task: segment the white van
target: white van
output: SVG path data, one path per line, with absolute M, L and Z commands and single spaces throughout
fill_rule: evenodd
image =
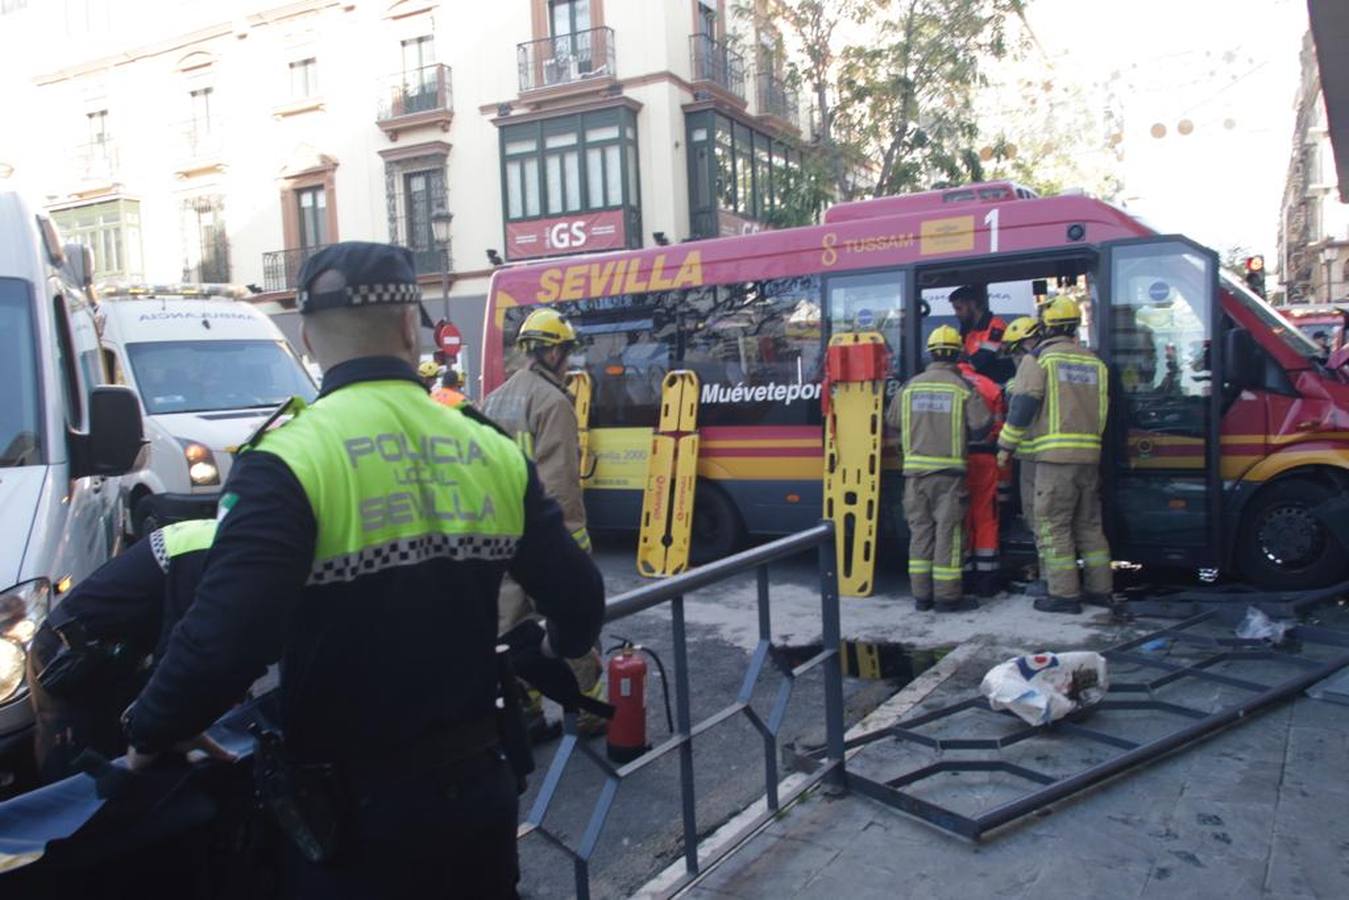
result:
M 317 393 L 313 380 L 270 318 L 246 301 L 244 289 L 227 285 L 99 286 L 104 341 L 116 379 L 134 389 L 140 399 L 151 450 L 147 466 L 122 480 L 122 494 L 132 535 L 138 538 L 170 522 L 212 516 L 231 463 L 231 452 L 258 428 L 279 404 L 296 395 L 312 401 Z
M 109 384 L 92 301 L 81 273 L 90 271 L 91 261 L 82 247 L 63 248 L 50 220 L 15 191 L 0 191 L 0 793 L 13 782 L 17 768 L 31 761 L 32 715 L 23 678 L 28 641 L 47 613 L 73 585 L 118 552 L 121 533 L 117 477 L 134 469 L 143 446 L 140 413 L 133 393 Z M 67 260 L 67 251 L 81 258 Z

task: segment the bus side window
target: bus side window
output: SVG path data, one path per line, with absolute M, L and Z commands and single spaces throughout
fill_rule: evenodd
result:
M 828 283 L 828 306 L 830 335 L 856 331 L 876 331 L 882 334 L 891 357 L 891 378 L 887 388 L 887 396 L 893 395 L 906 371 L 903 336 L 905 332 L 904 273 L 900 271 L 831 277 Z
M 811 425 L 819 423 L 818 385 L 822 379 L 822 341 L 819 279 L 813 275 L 759 282 L 746 282 L 687 292 L 684 301 L 684 349 L 681 364 L 697 373 L 703 386 L 699 422 L 706 425 Z

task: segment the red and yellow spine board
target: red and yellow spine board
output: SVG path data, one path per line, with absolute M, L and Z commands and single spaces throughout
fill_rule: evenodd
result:
M 835 524 L 839 592 L 854 596 L 869 596 L 874 589 L 874 580 L 880 481 L 883 405 L 888 362 L 884 338 L 877 332 L 841 333 L 832 337 L 828 346 L 825 419 L 824 516 Z
M 566 388 L 572 399 L 578 426 L 578 438 L 580 457 L 579 467 L 582 482 L 588 480 L 594 472 L 595 462 L 590 443 L 590 415 L 593 390 L 593 382 L 589 373 L 574 369 L 566 374 Z
M 693 371 L 678 370 L 667 373 L 662 384 L 662 400 L 658 426 L 652 437 L 641 514 L 637 563 L 639 573 L 647 578 L 678 574 L 688 568 L 699 449 L 699 436 L 696 430 L 700 385 L 697 375 Z

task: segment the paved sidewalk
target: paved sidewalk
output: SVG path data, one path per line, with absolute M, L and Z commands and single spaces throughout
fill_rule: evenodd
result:
M 854 794 L 831 800 L 817 794 L 802 801 L 687 893 L 694 897 L 921 897 L 925 898 L 1018 897 L 1053 898 L 1110 897 L 1349 897 L 1349 708 L 1299 696 L 1215 737 L 1004 828 L 980 845 L 969 844 Z M 972 660 L 932 699 L 947 703 L 964 691 L 984 661 Z

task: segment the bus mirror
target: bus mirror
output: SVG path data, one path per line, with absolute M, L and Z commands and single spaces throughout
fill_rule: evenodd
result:
M 1227 370 L 1225 380 L 1230 386 L 1238 387 L 1258 381 L 1258 370 L 1261 364 L 1256 344 L 1248 330 L 1233 326 L 1225 335 L 1224 357 Z

